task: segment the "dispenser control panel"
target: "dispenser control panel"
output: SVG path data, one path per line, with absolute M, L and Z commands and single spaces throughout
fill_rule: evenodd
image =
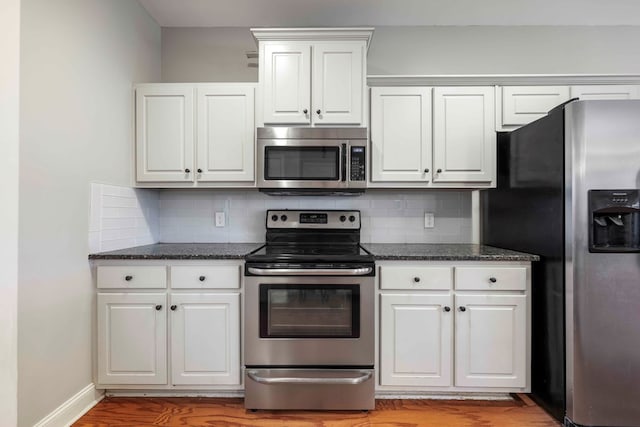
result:
M 640 252 L 640 191 L 635 189 L 629 190 L 589 190 L 588 194 L 589 210 L 589 252 L 606 252 L 611 253 Z

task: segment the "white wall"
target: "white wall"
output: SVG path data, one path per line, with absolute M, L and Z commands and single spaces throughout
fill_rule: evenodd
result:
M 5 0 L 0 3 L 0 26 L 2 33 L 0 40 L 0 57 L 2 61 L 0 68 L 0 198 L 2 205 L 0 209 L 0 257 L 2 268 L 0 268 L 0 419 L 3 426 L 15 426 L 17 421 L 17 353 L 17 336 L 18 248 L 18 209 L 19 195 L 18 190 L 19 156 L 19 52 L 20 30 L 20 0 Z
M 265 209 L 359 209 L 362 215 L 361 242 L 372 243 L 470 243 L 472 239 L 471 208 L 471 191 L 377 190 L 368 190 L 364 195 L 356 197 L 277 197 L 265 195 L 255 190 L 203 190 L 161 190 L 159 198 L 159 234 L 161 242 L 263 242 L 265 235 Z M 214 212 L 225 212 L 227 220 L 226 227 L 214 227 Z M 424 229 L 424 212 L 435 213 L 435 228 Z
M 637 74 L 640 67 L 640 26 L 425 26 L 421 27 L 376 27 L 368 55 L 368 74 L 415 74 L 424 75 L 457 74 L 614 74 L 623 73 Z M 257 69 L 249 64 L 257 61 L 247 59 L 244 52 L 258 49 L 247 28 L 162 28 L 162 78 L 164 82 L 225 81 L 257 81 Z
M 137 2 L 126 0 L 67 0 L 63 1 L 23 0 L 21 13 L 20 158 L 18 340 L 18 426 L 31 426 L 92 382 L 94 315 L 94 287 L 87 258 L 90 182 L 98 182 L 127 185 L 131 180 L 132 82 L 160 80 L 160 28 Z

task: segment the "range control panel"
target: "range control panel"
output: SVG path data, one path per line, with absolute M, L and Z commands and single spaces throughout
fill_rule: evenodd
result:
M 309 228 L 316 229 L 322 228 L 329 229 L 360 229 L 360 210 L 267 210 L 266 217 L 266 225 L 268 229 L 278 228 L 301 229 Z

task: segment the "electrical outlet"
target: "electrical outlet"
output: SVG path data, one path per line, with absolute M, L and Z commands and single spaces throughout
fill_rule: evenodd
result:
M 429 212 L 425 212 L 424 217 L 424 228 L 434 228 L 435 226 L 435 220 L 434 213 Z
M 215 212 L 215 226 L 218 227 L 225 227 L 225 212 Z

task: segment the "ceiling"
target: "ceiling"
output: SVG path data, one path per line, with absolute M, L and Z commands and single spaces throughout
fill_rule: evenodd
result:
M 636 0 L 138 0 L 162 27 L 264 27 L 355 26 L 464 25 L 640 25 L 640 1 Z

